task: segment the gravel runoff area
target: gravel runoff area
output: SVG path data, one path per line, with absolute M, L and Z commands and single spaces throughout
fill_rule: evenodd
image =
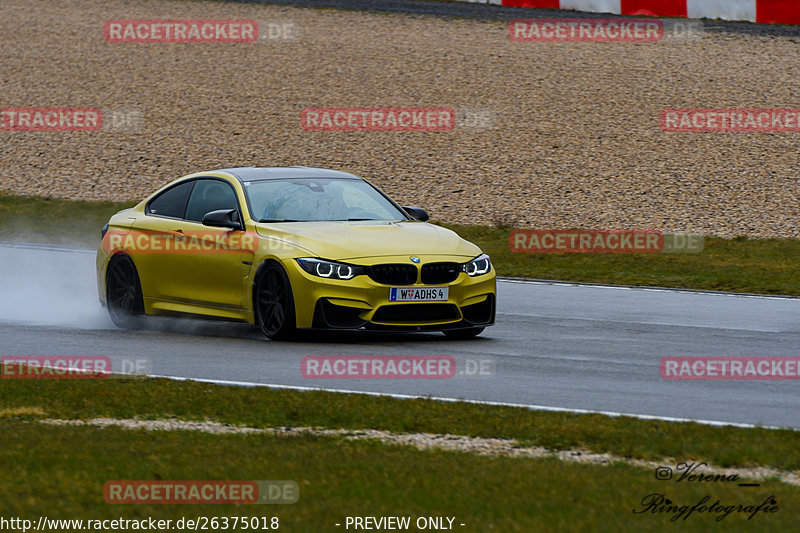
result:
M 100 428 L 117 427 L 130 430 L 157 431 L 197 431 L 214 434 L 268 434 L 286 437 L 309 435 L 344 438 L 350 440 L 375 439 L 385 444 L 411 446 L 421 450 L 434 449 L 453 451 L 489 456 L 540 458 L 555 458 L 569 462 L 601 464 L 624 463 L 654 469 L 664 465 L 677 465 L 674 460 L 664 459 L 659 462 L 640 460 L 590 452 L 585 450 L 566 450 L 554 451 L 541 447 L 525 447 L 511 439 L 485 438 L 443 434 L 419 433 L 399 434 L 381 430 L 368 429 L 356 430 L 303 427 L 252 428 L 219 423 L 211 421 L 184 421 L 176 419 L 154 420 L 98 418 L 89 420 L 44 419 L 41 423 L 58 426 L 92 426 Z M 772 478 L 791 485 L 800 485 L 800 474 L 796 472 L 787 472 L 765 467 L 745 468 L 724 468 L 705 464 L 700 466 L 693 472 L 705 475 L 737 476 L 737 478 L 758 480 Z
M 3 0 L 0 10 L 0 107 L 95 107 L 103 109 L 107 124 L 98 132 L 0 132 L 0 191 L 73 199 L 126 201 L 140 198 L 174 178 L 198 170 L 234 166 L 308 165 L 347 170 L 372 180 L 402 203 L 427 207 L 434 219 L 458 223 L 503 224 L 529 228 L 647 228 L 727 236 L 800 237 L 799 133 L 664 133 L 658 118 L 664 108 L 775 108 L 796 106 L 800 89 L 796 82 L 800 56 L 797 31 L 737 31 L 741 24 L 651 43 L 522 43 L 510 41 L 505 22 L 203 1 L 153 0 Z M 253 19 L 294 30 L 277 38 L 237 44 L 112 44 L 103 39 L 103 24 L 110 19 Z M 305 107 L 445 107 L 457 110 L 457 128 L 442 132 L 315 132 L 302 129 L 299 116 Z

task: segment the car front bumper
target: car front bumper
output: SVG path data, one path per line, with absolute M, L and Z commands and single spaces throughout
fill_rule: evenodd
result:
M 496 304 L 496 278 L 494 269 L 483 275 L 472 277 L 462 272 L 453 282 L 436 284 L 423 284 L 418 281 L 402 288 L 448 286 L 448 300 L 439 302 L 394 302 L 389 299 L 390 290 L 394 285 L 376 282 L 367 275 L 360 275 L 348 280 L 338 280 L 318 277 L 304 271 L 294 259 L 282 261 L 292 286 L 298 328 L 437 330 L 487 326 L 494 323 Z M 408 263 L 408 256 L 375 258 L 365 261 L 351 261 L 355 264 L 368 265 L 387 263 Z M 420 266 L 428 263 L 446 261 L 465 262 L 469 259 L 431 256 L 427 257 L 421 256 Z

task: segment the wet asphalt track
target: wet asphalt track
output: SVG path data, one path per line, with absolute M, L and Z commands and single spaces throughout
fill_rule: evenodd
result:
M 105 355 L 122 358 L 149 358 L 154 375 L 442 397 L 542 406 L 800 428 L 800 381 L 664 381 L 659 374 L 659 360 L 667 355 L 800 356 L 800 299 L 739 296 L 707 293 L 500 281 L 497 324 L 473 341 L 452 341 L 437 333 L 394 335 L 362 332 L 312 335 L 305 341 L 288 343 L 268 341 L 252 328 L 235 324 L 163 319 L 144 331 L 131 332 L 116 330 L 96 300 L 93 251 L 22 245 L 0 245 L 0 355 Z M 301 374 L 300 360 L 306 355 L 441 355 L 493 361 L 494 374 L 481 377 L 456 377 L 446 380 L 307 380 Z

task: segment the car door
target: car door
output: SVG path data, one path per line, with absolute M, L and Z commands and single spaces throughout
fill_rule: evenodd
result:
M 184 236 L 187 242 L 186 250 L 174 254 L 173 267 L 176 278 L 175 289 L 178 299 L 186 304 L 221 309 L 242 309 L 247 301 L 242 282 L 251 267 L 243 262 L 252 260 L 252 254 L 242 249 L 244 230 L 206 226 L 202 224 L 202 219 L 208 212 L 225 209 L 236 209 L 242 221 L 241 210 L 235 189 L 229 182 L 221 178 L 198 178 L 195 183 L 188 200 L 185 215 L 176 231 Z
M 179 275 L 172 251 L 175 243 L 184 239 L 178 232 L 182 224 L 189 196 L 195 184 L 194 180 L 187 180 L 172 186 L 151 199 L 145 207 L 145 216 L 137 219 L 133 224 L 132 233 L 134 248 L 129 251 L 137 266 L 144 297 L 152 302 L 166 300 L 172 300 L 178 297 L 175 284 Z

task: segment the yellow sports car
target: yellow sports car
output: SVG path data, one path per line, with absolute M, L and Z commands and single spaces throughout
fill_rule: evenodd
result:
M 487 254 L 449 230 L 425 222 L 429 216 L 423 209 L 399 206 L 375 186 L 349 173 L 304 167 L 262 168 L 248 167 L 195 173 L 174 181 L 134 207 L 115 214 L 105 226 L 97 255 L 97 281 L 99 296 L 116 325 L 125 328 L 136 327 L 144 315 L 178 315 L 240 321 L 257 325 L 269 339 L 285 339 L 307 328 L 441 331 L 453 338 L 473 337 L 495 321 L 496 293 L 495 271 Z

